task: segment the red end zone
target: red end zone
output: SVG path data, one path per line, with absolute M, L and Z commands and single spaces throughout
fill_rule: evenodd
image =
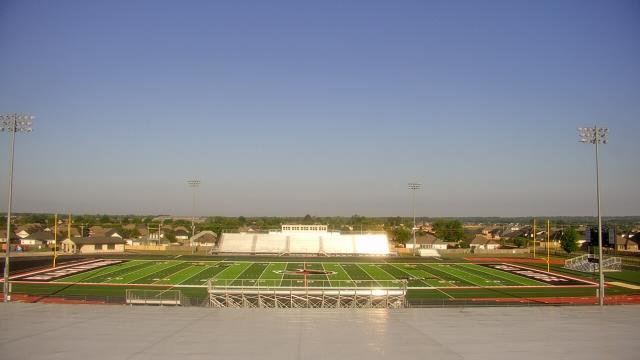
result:
M 464 259 L 468 261 L 491 262 L 504 262 L 506 261 L 510 263 L 538 263 L 547 264 L 546 259 L 537 259 L 515 258 L 504 258 L 506 257 L 498 258 L 485 258 L 479 257 L 477 258 L 473 257 L 469 258 L 465 257 Z M 560 259 L 551 259 L 550 264 L 563 265 L 564 261 Z
M 520 265 L 505 263 L 500 263 L 496 264 L 476 264 L 478 265 L 502 271 L 509 273 L 554 286 L 560 286 L 564 287 L 571 286 L 597 286 L 598 284 L 594 282 L 566 275 L 549 272 L 538 269 L 531 268 Z

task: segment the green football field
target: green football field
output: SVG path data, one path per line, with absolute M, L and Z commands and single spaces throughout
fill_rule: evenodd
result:
M 54 280 L 55 283 L 119 284 L 128 285 L 169 285 L 177 287 L 191 287 L 206 286 L 209 279 L 213 279 L 214 283 L 219 285 L 242 286 L 262 285 L 269 286 L 305 286 L 305 276 L 307 286 L 343 287 L 348 286 L 373 286 L 386 284 L 391 281 L 406 280 L 409 288 L 497 287 L 502 286 L 552 286 L 545 283 L 521 276 L 471 263 L 425 264 L 395 263 L 379 263 L 289 262 L 258 262 L 226 261 L 214 262 L 169 260 L 165 261 L 141 260 L 132 260 L 115 265 L 109 266 Z
M 519 301 L 540 298 L 554 299 L 564 297 L 593 297 L 595 293 L 594 275 L 568 271 L 556 266 L 552 268 L 552 273 L 546 273 L 543 265 L 530 263 L 440 262 L 418 263 L 390 261 L 361 262 L 334 260 L 320 261 L 316 259 L 306 262 L 295 259 L 289 262 L 278 259 L 221 260 L 139 259 L 106 259 L 117 263 L 68 275 L 56 275 L 50 279 L 44 280 L 22 275 L 12 279 L 13 293 L 32 296 L 92 299 L 123 298 L 127 289 L 179 289 L 184 295 L 203 301 L 207 296 L 207 286 L 209 279 L 217 286 L 319 287 L 363 287 L 408 286 L 407 297 L 414 303 L 478 301 L 485 299 Z M 640 285 L 640 271 L 624 271 L 610 274 L 615 277 L 607 280 Z M 638 290 L 612 285 L 607 287 L 607 295 L 625 295 L 640 294 Z M 63 271 L 70 266 L 61 266 L 60 268 L 37 271 L 32 276 L 48 276 L 53 271 Z M 549 282 L 544 279 L 545 274 L 554 277 L 565 278 L 567 282 Z

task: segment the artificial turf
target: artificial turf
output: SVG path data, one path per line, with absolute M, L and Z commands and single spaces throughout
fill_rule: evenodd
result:
M 439 300 L 446 301 L 460 299 L 555 297 L 595 296 L 595 287 L 559 287 L 546 284 L 531 278 L 472 263 L 409 263 L 313 261 L 209 261 L 157 259 L 146 260 L 137 259 L 69 276 L 47 283 L 30 283 L 17 281 L 13 283 L 13 292 L 34 295 L 51 296 L 123 297 L 127 288 L 180 289 L 185 295 L 205 299 L 207 281 L 212 278 L 217 285 L 246 286 L 321 286 L 325 287 L 360 286 L 379 286 L 400 280 L 407 280 L 408 289 L 407 298 L 415 300 Z M 640 284 L 640 271 L 626 270 L 618 273 L 607 273 L 607 280 Z M 608 286 L 608 295 L 640 294 L 640 291 L 613 286 Z M 593 280 L 595 275 L 573 272 L 554 265 L 551 271 Z M 526 264 L 527 267 L 546 270 L 546 264 Z

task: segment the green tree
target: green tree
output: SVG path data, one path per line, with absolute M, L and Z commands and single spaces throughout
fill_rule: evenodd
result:
M 130 230 L 130 234 L 129 234 L 131 238 L 137 238 L 141 236 L 141 234 L 138 228 L 137 227 Z
M 433 230 L 436 236 L 437 237 L 445 241 L 454 242 L 460 241 L 465 239 L 465 234 L 462 222 L 458 220 L 446 220 L 442 219 L 434 222 L 433 225 Z
M 171 242 L 176 242 L 175 233 L 173 230 L 167 229 L 165 230 L 164 231 L 164 238 Z
M 565 252 L 569 253 L 574 252 L 578 249 L 577 238 L 578 240 L 578 233 L 574 228 L 570 228 L 563 232 L 561 239 L 561 246 Z
M 514 245 L 520 248 L 526 246 L 528 239 L 524 237 L 518 236 L 520 237 L 516 237 L 513 241 Z
M 393 238 L 397 243 L 402 244 L 406 244 L 411 237 L 412 234 L 410 230 L 405 228 L 398 227 L 393 230 L 392 234 Z

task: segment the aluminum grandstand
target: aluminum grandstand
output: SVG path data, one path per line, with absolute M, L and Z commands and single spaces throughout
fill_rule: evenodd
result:
M 336 232 L 329 231 L 325 225 L 288 225 L 282 225 L 281 230 L 264 233 L 223 233 L 218 251 L 221 253 L 242 254 L 314 255 L 389 255 L 389 245 L 387 235 L 383 233 L 343 234 Z

